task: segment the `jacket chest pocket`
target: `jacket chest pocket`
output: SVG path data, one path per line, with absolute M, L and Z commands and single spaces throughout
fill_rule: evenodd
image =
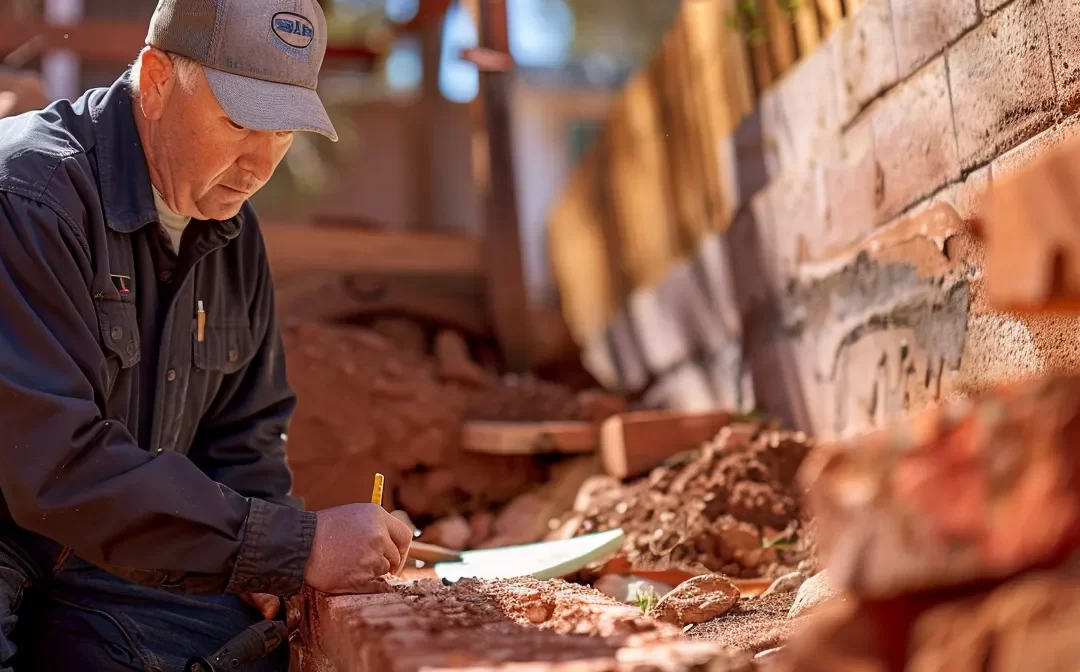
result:
M 140 338 L 135 305 L 130 301 L 102 297 L 94 299 L 98 317 L 100 337 L 108 368 L 108 379 L 106 389 L 106 398 L 110 397 L 121 370 L 129 369 L 138 364 L 141 358 Z
M 228 374 L 235 373 L 244 367 L 254 356 L 254 340 L 249 322 L 245 319 L 237 319 L 219 323 L 209 320 L 202 330 L 201 341 L 198 326 L 193 337 L 193 364 L 197 370 Z

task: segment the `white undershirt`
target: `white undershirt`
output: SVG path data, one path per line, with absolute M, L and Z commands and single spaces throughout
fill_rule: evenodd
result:
M 168 235 L 172 243 L 174 251 L 178 252 L 180 247 L 180 243 L 184 230 L 190 222 L 191 218 L 180 215 L 172 211 L 156 188 L 152 188 L 156 207 L 160 224 Z

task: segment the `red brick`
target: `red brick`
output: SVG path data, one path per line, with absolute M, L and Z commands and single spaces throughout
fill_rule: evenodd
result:
M 1047 128 L 1054 122 L 1057 100 L 1041 0 L 1018 0 L 987 19 L 950 49 L 947 59 L 961 165 L 965 169 L 981 164 Z
M 875 158 L 872 133 L 869 118 L 864 116 L 828 149 L 823 158 L 822 175 L 825 203 L 825 216 L 822 237 L 831 243 L 840 244 L 856 240 L 875 226 L 877 219 L 880 168 Z
M 1061 108 L 1066 114 L 1070 114 L 1080 108 L 1080 17 L 1080 0 L 1044 0 L 1045 13 L 1049 34 L 1049 40 L 1054 73 Z
M 1004 154 L 993 161 L 991 165 L 994 178 L 1001 179 L 1013 174 L 1026 167 L 1041 156 L 1076 137 L 1080 132 L 1080 116 L 1074 116 L 1034 137 Z
M 900 78 L 906 77 L 943 50 L 945 46 L 973 26 L 981 18 L 975 0 L 892 0 L 893 22 Z
M 845 124 L 877 96 L 895 83 L 898 78 L 898 66 L 893 33 L 889 0 L 871 0 L 849 21 L 840 28 L 836 41 L 836 50 L 840 120 Z
M 880 197 L 877 201 L 879 222 L 886 221 L 906 207 L 959 177 L 957 150 L 944 59 L 938 58 L 888 94 L 871 113 L 874 151 L 881 170 Z
M 777 86 L 780 95 L 791 140 L 791 152 L 796 165 L 804 164 L 817 149 L 833 142 L 839 125 L 835 65 L 831 44 L 826 44 L 816 49 L 798 63 Z
M 628 301 L 628 308 L 630 319 L 640 344 L 645 363 L 654 374 L 660 374 L 670 369 L 689 356 L 689 340 L 672 307 L 666 304 L 657 292 L 656 288 L 647 288 L 633 292 Z

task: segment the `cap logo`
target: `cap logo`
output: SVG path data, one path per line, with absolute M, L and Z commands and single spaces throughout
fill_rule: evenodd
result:
M 283 41 L 290 46 L 301 49 L 308 47 L 314 39 L 314 28 L 310 21 L 299 15 L 288 12 L 279 12 L 272 17 L 272 31 Z

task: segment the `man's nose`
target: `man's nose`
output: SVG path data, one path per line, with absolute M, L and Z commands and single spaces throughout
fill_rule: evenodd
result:
M 274 151 L 274 141 L 272 133 L 263 134 L 259 133 L 251 139 L 251 143 L 237 161 L 239 167 L 250 174 L 261 183 L 269 181 L 275 168 Z

